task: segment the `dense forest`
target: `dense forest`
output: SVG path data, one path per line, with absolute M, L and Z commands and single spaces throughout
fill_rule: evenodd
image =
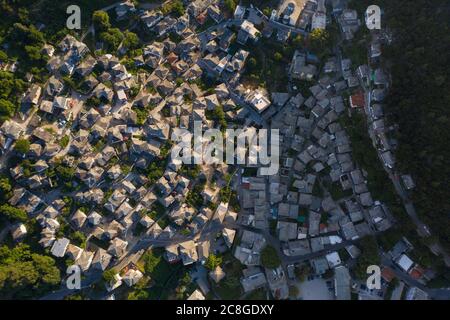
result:
M 392 84 L 389 96 L 386 102 L 386 111 L 391 122 L 399 125 L 398 135 L 399 147 L 396 154 L 401 172 L 412 174 L 417 186 L 413 195 L 413 200 L 424 222 L 430 225 L 442 244 L 450 251 L 450 195 L 449 191 L 450 175 L 449 161 L 450 157 L 449 141 L 450 137 L 450 78 L 449 74 L 450 54 L 450 4 L 448 0 L 391 0 L 359 1 L 352 1 L 361 11 L 370 4 L 379 4 L 384 13 L 382 22 L 387 26 L 393 41 L 384 47 L 384 58 L 392 77 Z
M 412 1 L 389 1 L 387 13 L 400 12 L 388 19 L 394 33 L 394 43 L 387 52 L 392 62 L 392 89 L 386 106 L 391 112 L 392 118 L 399 126 L 399 138 L 400 145 L 397 155 L 403 172 L 411 172 L 416 180 L 417 187 L 414 197 L 414 202 L 423 218 L 439 236 L 441 242 L 449 251 L 450 247 L 450 195 L 449 191 L 450 173 L 449 161 L 450 157 L 450 113 L 449 109 L 450 103 L 449 67 L 450 63 L 450 5 L 448 1 L 438 0 L 418 0 Z

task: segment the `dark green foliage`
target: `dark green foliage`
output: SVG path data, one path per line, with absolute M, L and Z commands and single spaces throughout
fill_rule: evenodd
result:
M 267 268 L 274 269 L 281 265 L 281 261 L 275 248 L 269 245 L 267 245 L 261 252 L 261 265 Z
M 417 188 L 414 193 L 414 202 L 425 222 L 429 224 L 447 250 L 450 250 L 450 222 L 449 218 L 450 206 L 450 169 L 448 162 L 450 151 L 448 144 L 450 137 L 450 112 L 449 67 L 450 59 L 449 55 L 450 31 L 449 25 L 450 15 L 448 8 L 440 10 L 446 2 L 437 0 L 431 1 L 420 0 L 413 2 L 401 1 L 398 5 L 405 4 L 400 14 L 396 14 L 395 22 L 393 18 L 394 10 L 400 10 L 393 4 L 387 4 L 392 16 L 390 23 L 394 28 L 396 41 L 387 53 L 393 63 L 392 72 L 393 82 L 388 101 L 387 110 L 392 110 L 391 119 L 399 124 L 399 148 L 396 154 L 403 172 L 411 172 L 416 181 Z
M 225 113 L 222 106 L 220 105 L 219 105 L 214 108 L 214 110 L 206 110 L 205 114 L 207 119 L 211 120 L 215 120 L 214 121 L 216 125 L 220 125 L 220 127 L 222 131 L 226 129 L 227 127 L 227 123 L 225 119 Z
M 296 266 L 294 270 L 295 275 L 299 281 L 303 282 L 306 278 L 311 272 L 312 271 L 310 265 L 308 264 L 301 264 L 297 266 Z
M 202 168 L 198 165 L 187 165 L 183 164 L 179 170 L 178 173 L 191 179 L 194 179 L 198 177 L 200 173 L 201 169 Z
M 3 119 L 7 119 L 13 116 L 15 112 L 16 108 L 14 104 L 9 101 L 4 99 L 0 99 L 0 117 Z
M 8 35 L 8 39 L 12 45 L 11 50 L 20 57 L 21 62 L 27 67 L 33 67 L 31 66 L 40 67 L 44 66 L 47 59 L 47 57 L 42 56 L 41 51 L 45 43 L 44 34 L 38 30 L 36 28 L 34 25 L 27 25 L 20 23 L 14 23 L 12 29 Z
M 83 233 L 79 231 L 75 231 L 70 235 L 70 239 L 78 246 L 82 248 L 85 248 L 86 244 L 86 237 Z
M 350 5 L 359 10 L 360 15 L 370 3 L 382 6 L 385 15 L 383 21 L 389 28 L 394 41 L 384 48 L 383 58 L 389 61 L 392 84 L 386 102 L 386 112 L 390 121 L 399 125 L 398 135 L 399 147 L 396 153 L 397 162 L 401 172 L 411 173 L 417 186 L 413 193 L 413 201 L 423 221 L 429 225 L 447 251 L 450 250 L 450 222 L 448 214 L 450 207 L 449 181 L 450 171 L 448 164 L 450 153 L 448 142 L 450 138 L 449 111 L 450 100 L 449 79 L 449 49 L 450 38 L 448 1 L 443 0 L 391 1 L 384 0 L 368 1 L 353 0 Z
M 4 71 L 0 71 L 0 120 L 8 119 L 13 116 L 16 110 L 18 103 L 18 99 L 25 90 L 26 86 L 25 82 L 19 79 L 15 78 L 15 75 L 9 72 Z
M 12 206 L 8 204 L 4 204 L 0 206 L 0 215 L 6 217 L 13 222 L 19 220 L 17 221 L 25 222 L 27 219 L 27 215 L 25 211 L 21 209 Z
M 111 26 L 109 17 L 108 13 L 104 11 L 99 10 L 94 12 L 93 11 L 92 20 L 94 26 L 98 32 L 107 31 Z
M 56 166 L 55 170 L 59 178 L 65 182 L 70 182 L 73 178 L 75 173 L 75 169 L 61 164 L 57 166 Z
M 147 173 L 147 178 L 149 179 L 149 183 L 152 184 L 153 184 L 163 175 L 165 167 L 163 166 L 163 162 L 159 161 L 153 161 L 149 166 L 146 171 Z
M 147 119 L 149 115 L 149 111 L 145 108 L 133 108 L 133 109 L 136 113 L 137 119 L 136 124 L 140 126 L 142 126 L 145 122 Z
M 368 134 L 365 120 L 363 115 L 359 113 L 354 113 L 351 118 L 345 117 L 342 118 L 342 123 L 350 137 L 353 151 L 353 156 L 357 164 L 363 168 L 368 174 L 368 186 L 374 197 L 389 204 L 394 204 L 398 202 L 395 191 L 391 183 L 378 158 L 377 153 Z
M 35 45 L 41 44 L 42 46 L 45 42 L 44 35 L 33 26 L 34 25 L 28 26 L 24 25 L 20 23 L 16 23 L 13 25 L 13 29 L 10 35 L 12 40 L 16 41 L 16 45 L 22 44 Z
M 26 87 L 26 85 L 24 81 L 19 79 L 15 79 L 14 74 L 11 73 L 6 71 L 0 71 L 0 98 L 9 100 L 11 101 L 13 97 L 17 97 L 20 93 L 24 91 Z
M 192 207 L 197 208 L 195 209 L 200 209 L 204 202 L 204 200 L 201 194 L 203 192 L 204 188 L 204 184 L 202 183 L 197 183 L 192 190 L 190 190 L 186 198 L 186 203 L 187 203 Z
M 367 278 L 367 267 L 371 265 L 378 265 L 379 263 L 378 246 L 375 238 L 371 236 L 368 236 L 360 240 L 359 246 L 362 252 L 353 270 L 358 279 L 363 280 Z
M 256 87 L 260 86 L 265 87 L 271 91 L 276 91 L 285 90 L 288 83 L 288 75 L 286 71 L 286 66 L 290 64 L 295 50 L 294 46 L 288 46 L 274 40 L 262 38 L 257 43 L 252 46 L 246 67 L 244 71 L 243 83 Z
M 12 186 L 10 179 L 6 176 L 2 175 L 0 175 L 0 200 L 3 201 L 8 198 L 9 198 L 11 194 Z
M 68 135 L 64 135 L 66 136 L 63 136 L 59 142 L 59 145 L 63 148 L 65 148 L 68 144 L 70 140 L 69 136 Z
M 105 48 L 108 52 L 115 52 L 118 48 L 120 44 L 125 38 L 124 34 L 117 28 L 112 28 L 110 22 L 108 13 L 100 10 L 94 12 L 92 18 L 93 23 L 98 35 L 100 40 L 104 42 Z M 132 46 L 136 45 L 136 35 L 131 32 L 127 32 L 126 43 L 125 47 L 132 49 L 128 46 Z
M 223 268 L 226 275 L 224 279 L 217 284 L 211 282 L 215 292 L 218 294 L 221 299 L 230 300 L 234 299 L 236 300 L 240 298 L 242 293 L 242 287 L 240 281 L 241 276 L 242 278 L 242 266 L 239 260 L 235 259 L 232 254 L 228 252 L 223 257 Z
M 165 144 L 161 146 L 160 150 L 160 154 L 159 158 L 162 159 L 166 159 L 168 157 L 171 150 L 172 146 L 173 143 L 169 140 L 165 142 Z
M 111 28 L 106 31 L 100 33 L 100 39 L 104 42 L 107 47 L 108 50 L 112 52 L 118 49 L 118 48 L 120 44 L 124 38 L 124 36 L 120 30 L 121 29 L 115 28 Z
M 235 0 L 224 0 L 224 6 L 227 11 L 231 13 L 235 13 L 234 12 L 239 1 Z
M 16 142 L 15 146 L 14 144 L 14 150 L 18 151 L 17 152 L 25 154 L 26 153 L 30 150 L 30 141 L 27 140 L 29 139 L 18 139 Z
M 207 259 L 204 266 L 210 270 L 214 270 L 219 266 L 222 264 L 222 258 L 213 254 L 210 254 Z
M 180 277 L 178 281 L 178 285 L 175 289 L 175 295 L 176 299 L 181 300 L 186 300 L 195 288 L 195 284 L 192 281 L 192 279 L 188 271 L 184 271 Z
M 101 104 L 101 100 L 98 98 L 94 96 L 89 97 L 86 101 L 86 105 L 89 107 L 97 107 Z
M 323 55 L 323 53 L 330 49 L 332 44 L 332 39 L 328 31 L 320 29 L 314 29 L 310 34 L 308 39 L 309 43 L 309 47 L 313 53 L 320 55 Z
M 167 2 L 162 6 L 161 11 L 165 14 L 173 13 L 175 16 L 179 16 L 183 15 L 185 11 L 182 1 L 178 0 L 174 0 L 174 1 Z
M 230 198 L 232 191 L 230 187 L 228 186 L 224 186 L 226 187 L 221 188 L 219 192 L 221 200 L 221 201 L 228 202 L 228 201 Z
M 142 257 L 144 264 L 145 273 L 149 275 L 153 275 L 157 266 L 161 262 L 162 256 L 154 253 L 153 251 L 149 250 Z
M 239 201 L 237 197 L 237 193 L 236 191 L 232 191 L 229 200 L 229 206 L 232 210 L 236 212 L 240 212 L 240 206 Z
M 2 50 L 0 50 L 0 61 L 4 62 L 8 60 L 8 55 Z
M 116 275 L 116 271 L 113 269 L 108 269 L 104 271 L 102 275 L 103 280 L 108 283 L 112 281 L 113 280 L 115 275 Z
M 50 257 L 34 253 L 32 253 L 28 245 L 20 244 L 11 249 L 6 246 L 0 247 L 0 297 L 12 299 L 29 298 L 34 294 L 39 293 L 60 283 L 60 273 L 58 269 L 55 265 L 55 261 Z
M 134 33 L 129 31 L 125 31 L 123 35 L 124 35 L 123 46 L 126 48 L 131 50 L 139 48 L 140 42 L 138 36 Z
M 73 90 L 77 90 L 79 85 L 81 84 L 81 82 L 77 82 L 72 78 L 70 76 L 66 75 L 67 76 L 63 76 L 62 79 L 67 86 L 71 89 Z
M 185 281 L 181 280 L 185 275 L 181 264 L 170 265 L 163 257 L 164 251 L 162 248 L 156 248 L 146 252 L 142 257 L 142 261 L 144 264 L 145 275 L 150 277 L 151 280 L 154 284 L 149 291 L 148 299 L 167 299 L 169 295 L 177 286 L 184 285 Z

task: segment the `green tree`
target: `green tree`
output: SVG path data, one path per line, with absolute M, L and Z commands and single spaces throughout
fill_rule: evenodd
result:
M 64 148 L 69 144 L 70 138 L 68 135 L 64 135 L 66 136 L 63 136 L 59 142 L 59 145 L 63 148 Z
M 137 289 L 135 290 L 130 292 L 127 297 L 127 300 L 148 300 L 150 295 L 149 292 L 143 289 Z
M 75 80 L 69 76 L 67 75 L 62 77 L 63 82 L 67 85 L 70 89 L 77 90 L 79 83 L 75 82 Z
M 89 107 L 96 107 L 100 105 L 101 103 L 100 99 L 95 96 L 92 96 L 86 100 L 86 105 Z
M 367 267 L 371 265 L 378 265 L 380 260 L 378 250 L 378 246 L 376 240 L 373 236 L 368 236 L 361 239 L 359 244 L 361 249 L 362 253 L 359 257 L 357 263 L 354 268 L 354 272 L 358 279 L 365 279 L 367 276 Z
M 235 10 L 237 5 L 237 1 L 233 0 L 225 0 L 224 3 L 224 5 L 226 9 L 227 10 L 232 13 L 234 13 Z
M 139 37 L 134 33 L 129 31 L 125 31 L 123 35 L 124 35 L 123 46 L 131 50 L 139 48 L 140 40 L 139 42 Z
M 293 45 L 297 47 L 301 46 L 303 42 L 303 37 L 299 34 L 295 36 L 292 41 Z
M 28 24 L 29 22 L 29 11 L 25 8 L 19 8 L 18 13 L 18 17 L 21 23 Z
M 172 13 L 176 16 L 182 16 L 185 12 L 185 10 L 183 4 L 181 0 L 174 0 L 170 2 L 166 2 L 162 7 L 161 10 L 165 15 L 171 13 Z
M 60 275 L 59 271 L 55 265 L 55 261 L 50 257 L 42 255 L 36 254 L 32 254 L 32 259 L 35 267 L 41 277 L 43 282 L 47 284 L 52 284 L 52 285 L 60 283 Z
M 188 272 L 186 270 L 181 277 L 175 290 L 175 295 L 178 300 L 186 299 L 187 297 L 188 292 L 187 291 L 187 287 L 192 283 L 192 279 Z
M 144 269 L 146 274 L 151 275 L 152 275 L 156 268 L 161 262 L 161 256 L 156 255 L 153 251 L 149 250 L 144 254 L 142 258 L 144 263 Z
M 4 99 L 0 99 L 0 116 L 5 119 L 12 117 L 14 115 L 16 108 L 14 104 L 9 101 Z M 1 82 L 0 84 L 1 86 Z
M 61 164 L 60 164 L 56 166 L 55 170 L 57 174 L 60 179 L 66 182 L 71 182 L 71 181 L 73 178 L 75 173 L 75 169 Z
M 450 10 L 441 10 L 443 2 L 439 0 L 418 0 L 413 2 L 404 0 L 394 2 L 386 1 L 382 5 L 390 32 L 395 40 L 386 49 L 382 56 L 393 66 L 389 71 L 393 80 L 385 103 L 389 122 L 398 125 L 396 138 L 399 142 L 396 152 L 398 171 L 411 173 L 417 187 L 412 192 L 412 198 L 421 219 L 430 226 L 431 231 L 439 237 L 440 244 L 449 252 L 450 248 L 450 221 L 448 214 L 450 210 L 449 184 L 450 168 L 448 161 L 450 154 L 448 143 L 450 136 L 450 127 L 448 121 L 450 117 L 450 96 L 448 88 L 449 76 L 448 45 L 440 45 L 445 38 L 444 43 L 448 44 Z
M 283 57 L 283 55 L 281 53 L 277 52 L 274 54 L 274 57 L 275 61 L 281 61 Z
M 0 193 L 1 193 L 0 197 L 7 198 L 12 189 L 12 186 L 10 181 L 8 177 L 3 175 L 0 175 Z
M 70 237 L 74 242 L 75 243 L 82 248 L 85 248 L 86 244 L 86 237 L 83 233 L 79 231 L 76 231 L 72 233 Z
M 4 62 L 8 60 L 8 55 L 2 50 L 0 50 L 0 61 Z
M 114 278 L 117 273 L 113 268 L 112 268 L 104 271 L 102 275 L 103 280 L 107 283 L 109 283 L 114 280 Z
M 186 203 L 190 205 L 191 207 L 199 209 L 203 204 L 204 200 L 201 194 L 203 192 L 204 188 L 204 184 L 196 184 L 193 189 L 188 194 L 186 198 Z
M 148 172 L 147 177 L 149 179 L 149 183 L 154 183 L 163 175 L 164 171 L 164 169 L 159 162 L 155 161 L 149 165 L 147 172 Z
M 250 70 L 254 70 L 257 66 L 257 64 L 258 64 L 256 59 L 253 57 L 251 57 L 248 61 L 248 68 L 249 66 Z
M 14 98 L 16 98 L 22 94 L 25 90 L 26 84 L 23 80 L 15 78 L 11 72 L 4 71 L 0 71 L 0 99 L 5 99 L 9 101 L 14 102 Z M 15 110 L 14 106 L 11 110 Z
M 14 40 L 14 45 L 20 47 L 26 45 L 41 45 L 45 44 L 45 38 L 43 33 L 36 29 L 33 25 L 27 26 L 23 24 L 19 23 L 14 23 L 10 35 L 12 40 Z
M 14 221 L 18 220 L 24 222 L 27 220 L 27 215 L 25 211 L 21 209 L 12 206 L 8 204 L 4 204 L 0 206 L 0 214 L 5 216 L 6 217 L 10 220 Z
M 110 51 L 113 51 L 118 50 L 117 49 L 124 38 L 124 37 L 120 29 L 116 28 L 111 28 L 106 31 L 101 33 L 100 34 L 100 38 L 107 46 Z
M 224 130 L 227 128 L 227 123 L 225 117 L 225 113 L 222 105 L 218 105 L 212 110 L 208 110 L 206 111 L 206 115 L 207 119 L 214 120 L 217 125 L 220 125 L 221 129 Z
M 34 61 L 38 61 L 42 59 L 41 50 L 42 48 L 39 46 L 34 46 L 28 45 L 24 47 L 26 53 L 27 53 L 29 60 Z
M 310 49 L 314 52 L 319 55 L 323 55 L 327 50 L 331 48 L 331 40 L 332 40 L 329 34 L 326 30 L 320 29 L 315 29 L 310 33 L 309 37 L 309 41 Z
M 220 198 L 223 201 L 227 201 L 229 200 L 232 193 L 232 189 L 228 185 L 222 188 L 221 188 L 219 192 Z
M 299 281 L 304 281 L 307 275 L 308 276 L 310 274 L 311 270 L 310 266 L 305 264 L 301 264 L 301 265 L 295 267 L 295 271 L 294 269 L 295 274 Z
M 92 19 L 94 26 L 98 32 L 103 32 L 108 30 L 111 26 L 109 17 L 108 13 L 104 11 L 98 10 L 99 11 L 94 11 L 93 14 Z
M 280 266 L 281 262 L 281 261 L 275 248 L 269 245 L 265 245 L 267 246 L 261 251 L 261 264 L 265 267 L 270 269 L 274 269 Z
M 0 297 L 4 296 L 13 297 L 31 297 L 32 293 L 42 294 L 40 292 L 58 284 L 60 281 L 60 273 L 58 268 L 56 267 L 54 259 L 48 256 L 32 253 L 29 246 L 24 244 L 20 244 L 11 249 L 6 246 L 0 247 Z
M 207 259 L 204 266 L 210 270 L 214 270 L 219 266 L 222 264 L 222 258 L 213 254 L 210 254 Z
M 14 145 L 14 150 L 20 153 L 24 154 L 28 152 L 30 148 L 30 143 L 28 139 L 25 139 L 21 138 L 17 140 L 15 146 Z

